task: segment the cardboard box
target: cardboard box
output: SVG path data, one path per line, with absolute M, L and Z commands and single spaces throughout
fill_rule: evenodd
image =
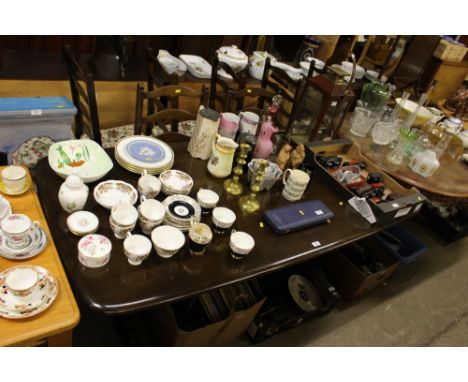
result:
M 370 237 L 350 245 L 330 254 L 324 256 L 320 259 L 320 263 L 328 278 L 345 300 L 350 300 L 355 299 L 367 293 L 382 284 L 396 269 L 401 262 L 392 256 L 387 248 L 383 246 L 375 237 Z M 383 263 L 384 267 L 381 271 L 370 274 L 364 273 L 353 259 L 358 251 L 369 255 Z
M 316 160 L 315 156 L 320 152 L 333 153 L 348 159 L 361 160 L 367 163 L 367 172 L 377 172 L 382 174 L 387 191 L 385 192 L 395 192 L 401 195 L 398 199 L 386 202 L 376 203 L 368 200 L 368 203 L 372 210 L 378 222 L 391 223 L 411 214 L 419 211 L 426 197 L 422 194 L 414 187 L 408 189 L 402 186 L 395 180 L 376 165 L 370 160 L 361 155 L 359 148 L 348 139 L 342 139 L 329 142 L 313 142 L 306 144 L 314 155 L 316 174 L 326 180 L 330 185 L 334 189 L 347 201 L 356 196 L 352 191 L 344 186 L 321 165 Z

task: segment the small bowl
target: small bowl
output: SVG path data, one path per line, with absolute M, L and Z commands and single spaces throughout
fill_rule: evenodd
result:
M 66 223 L 68 228 L 71 233 L 77 236 L 82 236 L 93 233 L 97 231 L 99 225 L 99 221 L 98 217 L 94 214 L 88 211 L 78 211 L 68 216 Z
M 138 193 L 136 189 L 130 184 L 119 180 L 108 180 L 100 183 L 95 187 L 93 192 L 94 198 L 98 204 L 108 209 L 112 209 L 116 205 L 119 203 L 128 203 L 133 205 L 137 202 L 138 198 Z
M 234 223 L 236 219 L 235 213 L 231 210 L 227 208 L 223 207 L 217 207 L 213 209 L 212 218 L 214 226 L 214 231 L 220 234 L 225 233 Z
M 91 268 L 98 268 L 103 266 L 107 264 L 110 258 L 112 248 L 112 244 L 110 240 L 106 237 L 102 235 L 98 234 L 89 234 L 80 239 L 78 243 L 78 259 L 82 265 Z
M 169 258 L 176 254 L 183 246 L 185 243 L 185 237 L 183 233 L 178 229 L 174 227 L 166 225 L 162 225 L 154 229 L 151 234 L 151 238 L 156 252 L 160 257 L 165 258 Z
M 207 189 L 200 188 L 198 192 L 197 193 L 197 201 L 202 208 L 205 209 L 209 210 L 215 208 L 219 200 L 219 195 L 215 192 L 211 190 Z
M 189 194 L 193 186 L 193 179 L 189 175 L 184 172 L 177 170 L 166 170 L 160 174 L 161 187 L 161 191 L 167 195 L 177 194 L 181 194 L 185 195 Z
M 130 265 L 137 266 L 141 264 L 150 254 L 152 245 L 150 240 L 146 237 L 142 235 L 136 234 L 128 234 L 126 238 L 123 243 L 124 253 Z

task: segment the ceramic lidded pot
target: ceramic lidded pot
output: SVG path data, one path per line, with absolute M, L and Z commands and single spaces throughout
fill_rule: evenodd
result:
M 429 177 L 433 175 L 435 171 L 439 168 L 440 164 L 437 158 L 436 153 L 432 150 L 429 149 L 424 151 L 419 152 L 414 155 L 410 163 L 410 168 L 416 173 L 420 175 L 425 177 Z
M 78 259 L 82 265 L 91 268 L 97 268 L 101 267 L 105 265 L 109 262 L 111 253 L 112 247 L 111 241 L 106 237 L 102 235 L 98 234 L 90 234 L 83 237 L 78 243 Z
M 230 46 L 226 46 L 220 47 L 217 51 L 219 61 L 224 62 L 230 66 L 236 72 L 238 72 L 245 68 L 248 64 L 248 56 L 241 50 L 235 45 Z
M 59 190 L 58 198 L 60 203 L 62 207 L 66 212 L 71 213 L 77 211 L 82 210 L 87 200 L 89 192 L 89 189 L 87 185 L 85 185 L 81 178 L 75 174 L 69 175 L 61 186 Z

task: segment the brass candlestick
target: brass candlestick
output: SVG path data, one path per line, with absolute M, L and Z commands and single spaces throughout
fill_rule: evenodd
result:
M 258 161 L 258 167 L 256 173 L 255 171 L 254 180 L 251 185 L 250 189 L 251 191 L 249 195 L 242 196 L 239 200 L 239 206 L 242 211 L 249 213 L 254 213 L 260 210 L 260 203 L 256 195 L 260 191 L 260 186 L 264 178 L 265 169 L 270 163 L 266 160 L 263 159 Z
M 246 163 L 246 159 L 251 148 L 250 144 L 242 143 L 239 147 L 240 151 L 237 160 L 237 164 L 233 171 L 233 178 L 227 179 L 224 183 L 224 188 L 227 193 L 231 195 L 237 196 L 242 194 L 243 189 L 243 185 L 239 182 L 239 178 L 243 173 L 243 167 Z

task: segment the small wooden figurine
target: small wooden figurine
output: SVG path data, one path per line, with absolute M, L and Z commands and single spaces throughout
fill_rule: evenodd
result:
M 294 151 L 293 150 L 290 156 L 291 164 L 291 168 L 295 169 L 299 167 L 302 163 L 304 161 L 305 155 L 305 148 L 303 144 L 299 144 Z
M 281 170 L 284 171 L 287 166 L 288 166 L 292 149 L 292 146 L 288 144 L 285 144 L 281 149 L 276 159 L 276 163 Z

